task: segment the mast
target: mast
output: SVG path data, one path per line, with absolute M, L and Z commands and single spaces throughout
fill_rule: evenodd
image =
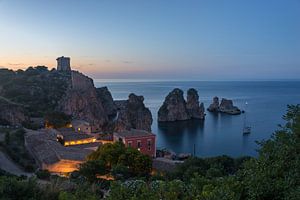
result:
M 247 127 L 246 126 L 246 114 L 247 116 L 246 108 L 248 104 L 248 102 L 245 102 L 245 107 L 244 111 L 245 109 L 244 118 L 243 128 Z

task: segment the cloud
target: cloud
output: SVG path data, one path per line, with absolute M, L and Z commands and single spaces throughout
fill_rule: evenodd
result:
M 135 63 L 132 61 L 128 61 L 124 60 L 126 61 L 122 61 L 122 63 L 129 64 Z
M 22 63 L 8 63 L 8 65 L 12 66 L 16 66 L 25 65 Z

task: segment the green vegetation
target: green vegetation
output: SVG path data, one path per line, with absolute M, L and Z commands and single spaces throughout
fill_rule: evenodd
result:
M 0 69 L 0 78 L 1 76 L 0 85 L 1 91 L 0 96 L 12 102 L 24 105 L 30 116 L 35 117 L 44 117 L 45 114 L 53 111 L 57 105 L 58 102 L 64 94 L 68 86 L 68 84 L 71 78 L 69 73 L 62 73 L 55 70 L 48 71 L 47 67 L 41 66 L 35 67 L 29 67 L 27 70 L 23 71 L 22 70 L 14 71 L 6 69 Z
M 70 125 L 71 120 L 71 116 L 65 114 L 61 112 L 51 112 L 47 114 L 46 113 L 45 119 L 47 128 L 48 127 L 59 128 L 66 127 L 69 123 Z
M 29 153 L 26 149 L 24 142 L 24 136 L 25 132 L 24 129 L 16 129 L 18 130 L 14 130 L 6 131 L 5 136 L 4 142 L 1 143 L 1 146 L 4 151 L 9 155 L 12 160 L 24 168 L 24 170 L 29 171 L 27 172 L 32 172 L 36 169 L 36 165 L 35 160 L 31 157 Z
M 37 177 L 38 178 L 44 180 L 49 180 L 51 175 L 49 171 L 47 170 L 39 170 L 35 172 L 35 174 Z
M 152 167 L 152 161 L 150 157 L 141 153 L 137 150 L 129 147 L 125 147 L 123 143 L 118 142 L 111 144 L 106 144 L 99 147 L 97 151 L 94 152 L 88 156 L 88 162 L 84 163 L 81 167 L 79 172 L 86 177 L 91 181 L 95 180 L 95 175 L 103 175 L 109 173 L 111 173 L 115 178 L 120 179 L 125 179 L 129 177 L 148 177 L 151 171 Z
M 63 189 L 52 182 L 46 187 L 38 186 L 34 180 L 24 180 L 13 177 L 5 176 L 0 177 L 0 196 L 6 199 L 18 199 L 20 196 L 23 199 L 38 199 L 42 197 L 45 199 L 101 199 L 103 195 L 102 189 L 108 191 L 106 187 L 96 180 L 95 175 L 110 172 L 117 178 L 119 173 L 124 175 L 120 180 L 111 181 L 109 188 L 109 193 L 106 199 L 113 200 L 121 200 L 125 199 L 134 200 L 142 199 L 153 200 L 163 199 L 164 200 L 173 200 L 177 199 L 188 200 L 280 200 L 300 200 L 300 105 L 295 106 L 288 106 L 288 112 L 284 117 L 286 124 L 273 134 L 270 139 L 260 142 L 259 156 L 255 158 L 246 157 L 234 159 L 227 156 L 221 156 L 203 159 L 199 158 L 192 158 L 177 167 L 175 171 L 153 176 L 148 176 L 151 168 L 148 162 L 140 158 L 138 153 L 128 147 L 127 149 L 120 143 L 105 145 L 89 156 L 89 161 L 82 165 L 79 176 L 64 181 L 68 181 L 69 189 Z M 88 183 L 84 179 L 80 179 L 80 175 L 88 178 Z

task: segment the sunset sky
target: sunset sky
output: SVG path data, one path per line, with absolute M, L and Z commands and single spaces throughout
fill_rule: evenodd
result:
M 71 57 L 72 67 L 85 73 L 94 78 L 149 79 L 204 80 L 258 80 L 281 79 L 299 79 L 300 69 L 300 0 L 173 0 L 101 0 L 97 1 L 87 0 L 0 0 L 0 67 L 15 69 L 39 65 L 45 65 L 52 68 L 56 66 L 56 58 L 63 55 Z

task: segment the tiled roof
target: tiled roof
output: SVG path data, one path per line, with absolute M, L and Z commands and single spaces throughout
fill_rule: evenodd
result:
M 117 132 L 113 134 L 116 135 L 120 137 L 130 137 L 145 136 L 150 136 L 155 134 L 152 133 L 144 130 L 132 129 L 130 130 L 125 130 L 121 132 Z

